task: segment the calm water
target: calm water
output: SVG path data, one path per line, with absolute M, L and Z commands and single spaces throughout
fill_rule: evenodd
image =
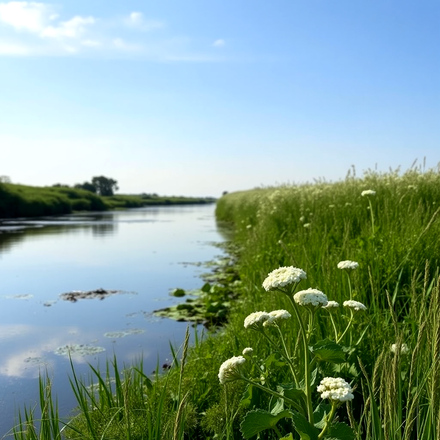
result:
M 113 212 L 83 214 L 36 220 L 0 221 L 0 438 L 12 428 L 17 409 L 25 404 L 34 405 L 38 398 L 37 379 L 40 371 L 48 371 L 59 399 L 60 414 L 68 414 L 75 403 L 69 390 L 68 377 L 70 370 L 68 358 L 55 352 L 58 348 L 77 343 L 106 350 L 94 355 L 74 356 L 74 362 L 78 372 L 88 374 L 87 363 L 104 366 L 106 359 L 116 354 L 121 365 L 143 357 L 146 371 L 153 371 L 158 361 L 162 364 L 170 358 L 169 342 L 180 347 L 187 324 L 153 317 L 151 311 L 171 305 L 179 300 L 169 296 L 170 289 L 177 287 L 188 289 L 201 287 L 200 274 L 208 270 L 194 263 L 215 259 L 221 253 L 212 243 L 224 240 L 214 220 L 214 205 L 192 205 L 190 206 L 152 207 Z M 82 299 L 72 303 L 61 299 L 60 294 L 76 290 L 89 291 L 100 288 L 122 292 L 102 299 Z

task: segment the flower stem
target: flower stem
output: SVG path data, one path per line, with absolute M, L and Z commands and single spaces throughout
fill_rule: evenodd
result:
M 280 335 L 280 337 L 284 351 L 285 355 L 281 353 L 285 359 L 288 363 L 295 383 L 295 387 L 298 388 L 298 382 L 295 371 L 293 362 L 288 352 L 287 347 L 285 343 L 283 335 L 278 325 L 276 325 L 276 327 Z
M 353 311 L 350 309 L 351 316 L 348 324 L 346 328 L 339 338 L 336 341 L 336 343 L 339 343 L 345 335 L 351 326 L 351 323 L 352 325 L 354 314 L 353 316 Z
M 350 275 L 347 270 L 346 274 L 347 274 L 349 290 L 349 296 L 350 300 L 354 299 L 352 297 L 352 288 L 351 284 Z
M 241 379 L 250 384 L 274 396 L 282 399 L 286 402 L 298 408 L 298 403 L 291 399 L 281 394 L 266 387 L 265 386 L 246 378 L 247 377 L 241 376 Z
M 331 312 L 330 313 L 330 320 L 331 320 L 335 335 L 335 341 L 339 340 L 338 339 L 338 332 L 335 324 L 334 319 Z
M 375 233 L 374 216 L 372 203 L 370 198 L 368 198 L 369 205 L 370 209 L 371 220 L 372 228 L 372 237 L 374 237 Z
M 318 436 L 318 440 L 322 439 L 329 427 L 331 422 L 332 421 L 336 410 L 337 404 L 338 403 L 332 402 L 332 405 L 331 410 L 327 418 L 326 419 L 325 424 L 321 432 Z
M 309 356 L 308 340 L 303 321 L 299 312 L 297 305 L 291 296 L 292 295 L 287 295 L 293 307 L 294 311 L 299 323 L 301 335 L 302 335 L 304 354 L 304 360 L 305 380 L 304 378 L 305 386 L 305 393 L 306 397 L 307 409 L 308 421 L 313 424 L 313 409 L 311 395 L 311 374 L 309 362 L 310 361 Z

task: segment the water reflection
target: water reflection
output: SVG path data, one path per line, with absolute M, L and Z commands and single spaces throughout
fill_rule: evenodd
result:
M 104 348 L 106 352 L 84 356 L 75 356 L 74 360 L 79 372 L 88 372 L 87 362 L 105 364 L 105 359 L 115 353 L 121 363 L 129 363 L 143 355 L 146 372 L 153 372 L 158 360 L 163 364 L 170 355 L 169 342 L 178 347 L 183 340 L 186 324 L 151 318 L 151 311 L 175 304 L 179 299 L 169 296 L 170 289 L 177 287 L 192 289 L 200 287 L 202 282 L 198 277 L 206 268 L 197 263 L 214 259 L 221 252 L 211 243 L 222 241 L 225 232 L 217 228 L 214 219 L 214 205 L 159 207 L 38 219 L 0 221 L 0 348 L 2 355 L 0 359 L 0 437 L 13 426 L 14 410 L 13 400 L 18 407 L 37 401 L 37 378 L 40 371 L 48 368 L 59 392 L 60 405 L 67 413 L 73 404 L 67 379 L 70 366 L 67 357 L 55 354 L 58 348 L 68 345 L 87 345 Z M 125 294 L 112 295 L 101 301 L 97 299 L 82 299 L 75 302 L 61 301 L 60 294 L 74 290 L 89 291 L 99 288 L 120 291 Z

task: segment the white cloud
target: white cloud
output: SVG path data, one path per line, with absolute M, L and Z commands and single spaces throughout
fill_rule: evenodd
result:
M 92 55 L 141 57 L 156 61 L 203 61 L 210 62 L 219 60 L 212 54 L 196 52 L 192 47 L 195 42 L 186 36 L 170 35 L 169 31 L 158 36 L 154 31 L 167 28 L 163 21 L 146 18 L 141 11 L 133 11 L 124 16 L 116 17 L 97 17 L 85 15 L 76 15 L 69 17 L 62 17 L 58 6 L 39 2 L 17 1 L 4 2 L 0 2 L 0 56 L 85 56 Z M 213 43 L 214 48 L 224 46 L 225 42 L 219 39 Z
M 60 38 L 66 37 L 69 38 L 78 38 L 85 34 L 87 26 L 92 25 L 97 21 L 92 17 L 84 17 L 76 16 L 71 19 L 67 21 L 61 23 L 57 26 L 49 26 L 43 29 L 41 33 L 41 37 Z
M 226 43 L 225 40 L 221 39 L 218 39 L 214 41 L 212 45 L 215 47 L 221 47 L 225 46 Z
M 12 1 L 14 2 L 0 3 L 0 21 L 9 25 L 20 31 L 24 30 L 37 33 L 44 29 L 48 20 L 55 16 L 54 15 L 49 6 L 41 3 L 29 2 L 22 2 Z

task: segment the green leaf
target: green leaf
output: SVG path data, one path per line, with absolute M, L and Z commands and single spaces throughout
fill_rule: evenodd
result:
M 354 440 L 355 438 L 355 434 L 351 427 L 344 423 L 336 423 L 332 425 L 331 426 L 327 435 L 324 440 Z
M 257 406 L 259 406 L 260 398 L 262 391 L 252 385 L 248 385 L 246 388 L 245 392 L 244 392 L 240 401 L 240 407 L 243 408 L 247 408 L 251 409 Z
M 319 430 L 315 428 L 312 424 L 310 424 L 304 416 L 298 412 L 294 411 L 292 414 L 292 418 L 295 429 L 300 436 L 301 440 L 317 440 L 318 436 Z
M 281 438 L 278 440 L 294 440 L 293 435 L 294 434 L 290 433 L 288 435 Z
M 277 387 L 277 391 L 285 397 L 297 402 L 295 409 L 301 412 L 302 409 L 306 407 L 306 396 L 303 390 L 296 388 L 292 382 L 288 384 L 279 384 Z
M 313 414 L 314 420 L 314 426 L 319 429 L 321 429 L 324 427 L 327 416 L 330 413 L 331 409 L 331 405 L 323 402 L 318 405 Z
M 260 432 L 264 430 L 273 428 L 280 419 L 287 417 L 292 417 L 292 412 L 285 410 L 276 415 L 274 415 L 266 411 L 258 409 L 260 410 L 249 411 L 245 416 L 240 426 L 243 436 L 246 440 L 254 436 Z
M 318 342 L 313 346 L 310 349 L 318 361 L 324 361 L 329 362 L 340 363 L 345 361 L 345 353 L 341 345 L 327 339 Z

